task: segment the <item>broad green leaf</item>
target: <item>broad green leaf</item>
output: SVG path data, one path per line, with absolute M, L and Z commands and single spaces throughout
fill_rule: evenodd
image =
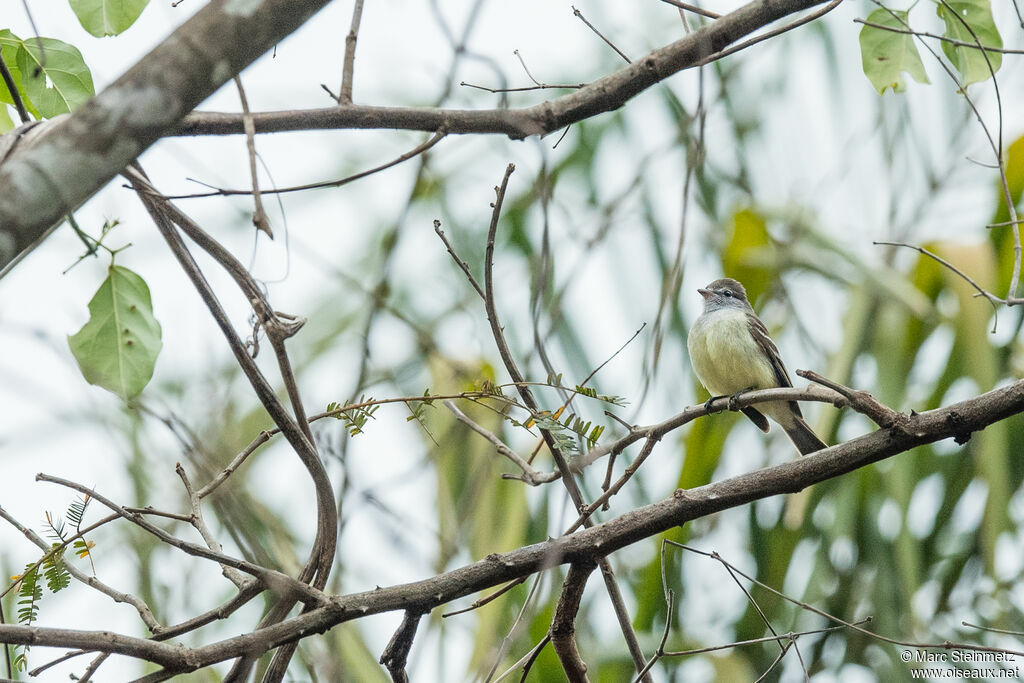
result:
M 14 129 L 14 124 L 10 116 L 7 105 L 0 102 L 0 134 Z
M 77 48 L 58 40 L 49 38 L 31 38 L 22 42 L 17 51 L 15 63 L 20 71 L 25 94 L 44 118 L 50 118 L 73 110 L 95 94 L 91 74 Z
M 937 5 L 937 14 L 945 21 L 946 30 L 944 34 L 947 38 L 965 43 L 970 46 L 962 46 L 943 41 L 942 49 L 963 77 L 966 85 L 988 79 L 1001 66 L 1002 56 L 999 52 L 986 52 L 977 47 L 971 47 L 979 43 L 987 47 L 1002 48 L 1003 42 L 994 22 L 989 0 L 945 0 Z
M 895 92 L 901 92 L 906 88 L 902 75 L 905 72 L 920 83 L 930 83 L 916 45 L 914 36 L 865 25 L 862 29 L 859 36 L 862 58 L 862 70 L 880 95 L 889 87 Z M 891 11 L 887 9 L 877 9 L 868 15 L 867 22 L 897 29 L 906 29 L 908 12 L 904 11 Z
M 80 331 L 69 338 L 69 345 L 86 380 L 90 383 L 103 387 L 127 400 L 139 394 L 152 376 L 156 359 L 162 346 L 160 325 L 154 317 L 148 286 L 142 278 L 127 268 L 111 265 L 107 277 L 89 303 L 90 319 Z
M 70 6 L 78 18 L 83 28 L 94 36 L 99 37 L 118 35 L 131 26 L 137 19 L 150 0 L 69 0 Z
M 34 116 L 39 116 L 38 111 L 27 98 L 22 83 L 21 72 L 16 63 L 17 53 L 23 41 L 7 29 L 2 29 L 0 33 L 0 55 L 6 63 L 27 110 Z M 14 100 L 4 82 L 0 79 L 0 102 L 14 105 Z

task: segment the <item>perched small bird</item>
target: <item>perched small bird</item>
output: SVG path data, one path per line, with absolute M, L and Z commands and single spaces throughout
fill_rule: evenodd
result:
M 699 380 L 713 396 L 730 396 L 749 390 L 792 386 L 778 350 L 762 321 L 758 318 L 747 299 L 744 286 L 733 278 L 715 280 L 697 291 L 704 297 L 704 310 L 690 329 L 687 342 L 692 366 Z M 805 421 L 796 402 L 778 401 L 743 408 L 742 412 L 764 432 L 769 430 L 768 418 L 779 424 L 801 453 L 805 455 L 828 447 L 815 434 Z

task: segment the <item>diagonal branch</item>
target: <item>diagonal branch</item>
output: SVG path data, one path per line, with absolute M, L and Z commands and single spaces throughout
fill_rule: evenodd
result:
M 0 643 L 18 643 L 119 653 L 157 663 L 176 672 L 191 671 L 242 656 L 263 654 L 267 650 L 323 631 L 341 623 L 389 611 L 428 611 L 440 605 L 543 569 L 555 562 L 568 565 L 590 563 L 637 542 L 693 520 L 770 496 L 795 492 L 928 443 L 973 432 L 1024 411 L 1024 379 L 946 407 L 908 416 L 905 421 L 808 456 L 689 490 L 679 490 L 669 498 L 632 510 L 603 524 L 506 553 L 494 554 L 474 563 L 419 581 L 314 601 L 317 607 L 284 621 L 256 631 L 195 648 L 108 633 L 9 625 L 0 625 Z M 218 562 L 225 559 L 204 548 L 174 541 L 175 546 Z M 1006 651 L 998 648 L 965 644 L 962 648 L 980 651 Z M 254 570 L 243 563 L 235 564 L 244 571 Z
M 253 115 L 256 132 L 349 128 L 372 129 L 408 129 L 432 132 L 444 126 L 452 134 L 483 133 L 505 134 L 514 139 L 550 133 L 587 118 L 618 109 L 634 96 L 682 70 L 699 66 L 712 56 L 717 57 L 730 44 L 783 17 L 823 4 L 825 0 L 754 0 L 740 8 L 711 22 L 690 34 L 635 61 L 630 65 L 568 94 L 530 107 L 514 109 L 459 110 L 404 107 L 352 106 L 259 113 Z M 243 133 L 242 117 L 237 113 L 195 112 L 184 118 L 174 135 L 218 135 Z
M 114 177 L 149 146 L 178 126 L 180 120 L 213 92 L 310 18 L 328 0 L 267 0 L 247 3 L 215 0 L 205 6 L 107 88 L 67 117 L 42 123 L 48 129 L 30 146 L 20 147 L 0 167 L 0 268 Z

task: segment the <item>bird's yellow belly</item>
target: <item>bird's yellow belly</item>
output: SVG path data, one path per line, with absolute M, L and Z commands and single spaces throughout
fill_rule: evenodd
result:
M 688 339 L 688 345 L 693 368 L 699 379 L 712 395 L 730 395 L 751 388 L 770 388 L 778 385 L 773 368 L 766 358 L 763 351 L 750 334 L 745 313 L 741 311 L 721 310 L 712 314 L 691 329 Z

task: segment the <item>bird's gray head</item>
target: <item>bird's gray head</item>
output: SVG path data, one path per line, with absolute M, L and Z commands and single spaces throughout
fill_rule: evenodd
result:
M 723 308 L 735 308 L 743 310 L 752 310 L 746 296 L 746 291 L 741 283 L 731 278 L 723 278 L 712 282 L 705 287 L 697 290 L 704 298 L 704 312 L 709 312 Z

